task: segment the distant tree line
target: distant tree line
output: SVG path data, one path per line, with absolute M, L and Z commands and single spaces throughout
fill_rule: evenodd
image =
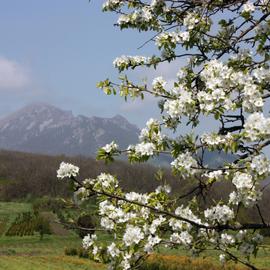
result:
M 73 191 L 65 180 L 62 182 L 56 178 L 56 171 L 61 161 L 72 162 L 80 167 L 80 179 L 96 177 L 101 171 L 110 173 L 114 175 L 118 175 L 121 180 L 121 185 L 127 190 L 135 190 L 138 192 L 146 192 L 158 186 L 161 182 L 170 184 L 176 200 L 184 202 L 191 199 L 193 194 L 198 194 L 201 204 L 210 205 L 210 200 L 225 197 L 232 191 L 232 184 L 225 182 L 218 182 L 211 186 L 211 192 L 205 197 L 206 190 L 203 185 L 200 190 L 194 183 L 195 191 L 190 196 L 186 196 L 186 192 L 192 189 L 193 182 L 196 182 L 191 179 L 182 179 L 171 174 L 170 170 L 166 168 L 162 168 L 162 173 L 156 173 L 157 169 L 155 166 L 146 164 L 129 164 L 124 161 L 118 161 L 106 165 L 103 161 L 97 161 L 93 158 L 88 158 L 81 156 L 72 157 L 62 156 L 53 156 L 7 151 L 0 151 L 0 200 L 5 201 L 10 201 L 43 197 L 44 196 L 69 198 L 73 196 Z M 270 191 L 266 188 L 260 207 L 266 222 L 270 221 L 269 209 L 270 201 Z M 241 211 L 238 214 L 245 220 L 255 220 L 259 218 L 259 214 L 254 208 L 253 210 Z M 181 194 L 185 194 L 184 198 Z

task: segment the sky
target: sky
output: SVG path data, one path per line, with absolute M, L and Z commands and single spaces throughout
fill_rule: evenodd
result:
M 0 33 L 1 37 L 0 52 L 0 118 L 29 104 L 37 102 L 45 102 L 66 110 L 72 110 L 75 115 L 81 114 L 87 116 L 112 117 L 117 114 L 123 115 L 131 122 L 141 127 L 152 116 L 158 115 L 157 100 L 152 97 L 147 97 L 145 101 L 131 101 L 127 103 L 120 97 L 107 96 L 100 90 L 96 88 L 96 82 L 108 78 L 116 81 L 118 74 L 111 62 L 118 56 L 125 55 L 152 55 L 155 48 L 154 44 L 149 44 L 139 50 L 138 47 L 145 41 L 151 37 L 151 33 L 139 33 L 133 30 L 127 30 L 121 31 L 113 25 L 117 20 L 117 15 L 101 11 L 103 0 L 92 0 L 90 4 L 88 0 L 48 0 L 44 1 L 30 0 L 0 0 Z M 151 70 L 136 70 L 131 74 L 131 78 L 136 79 L 148 78 L 149 82 L 157 75 L 162 75 L 170 81 L 175 75 L 182 63 L 176 62 L 172 65 L 164 64 L 157 71 Z

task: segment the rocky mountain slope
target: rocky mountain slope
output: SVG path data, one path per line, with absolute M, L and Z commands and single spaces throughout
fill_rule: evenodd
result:
M 77 155 L 94 156 L 98 148 L 114 140 L 122 147 L 126 147 L 130 144 L 137 142 L 139 130 L 136 126 L 131 124 L 123 117 L 119 115 L 110 118 L 75 116 L 69 111 L 65 111 L 50 105 L 44 104 L 32 104 L 0 120 L 0 149 L 4 149 L 28 152 L 50 154 L 56 154 Z

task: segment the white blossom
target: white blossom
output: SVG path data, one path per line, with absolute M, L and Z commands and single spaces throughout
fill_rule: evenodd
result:
M 126 230 L 123 236 L 123 240 L 126 246 L 131 246 L 133 244 L 137 244 L 144 238 L 144 234 L 140 228 L 136 226 L 131 225 L 127 225 Z
M 89 234 L 87 235 L 83 238 L 82 244 L 84 249 L 87 249 L 94 245 L 94 243 L 97 239 L 97 236 L 94 234 L 91 235 Z
M 155 245 L 159 244 L 161 242 L 161 238 L 159 236 L 155 236 L 149 235 L 147 239 L 147 242 L 144 247 L 144 251 L 148 253 L 152 252 Z
M 229 245 L 233 245 L 235 242 L 234 236 L 226 233 L 222 233 L 224 234 L 221 234 L 221 238 L 220 240 L 223 245 L 227 246 Z
M 247 12 L 247 13 L 251 13 L 255 11 L 255 7 L 253 3 L 248 1 L 248 2 L 243 5 L 243 8 L 242 13 Z
M 136 154 L 138 154 L 140 156 L 152 156 L 154 153 L 155 149 L 155 145 L 152 143 L 147 143 L 141 142 L 143 143 L 138 144 L 135 146 L 135 150 Z
M 117 150 L 118 148 L 118 146 L 114 141 L 109 144 L 107 144 L 103 147 L 102 148 L 106 153 L 110 153 Z
M 191 244 L 193 239 L 192 235 L 187 232 L 188 231 L 184 231 L 180 233 L 173 233 L 170 237 L 170 241 L 171 241 L 175 243 L 182 244 L 186 246 Z
M 250 165 L 252 170 L 254 171 L 259 175 L 269 174 L 270 172 L 270 160 L 266 157 L 263 155 L 257 155 L 259 156 L 255 156 L 252 160 L 251 165 Z
M 114 258 L 114 257 L 118 257 L 119 256 L 121 252 L 120 251 L 114 242 L 112 242 L 107 248 L 108 252 L 110 255 L 110 256 Z
M 179 92 L 178 98 L 174 100 L 166 100 L 166 102 L 164 104 L 164 109 L 172 118 L 181 117 L 182 115 L 186 115 L 190 114 L 193 110 L 194 101 L 191 93 L 183 89 L 182 88 Z
M 225 224 L 226 223 L 234 218 L 234 211 L 231 209 L 226 205 L 217 205 L 205 210 L 204 213 L 205 218 L 210 221 L 213 222 L 217 221 L 217 222 L 221 224 Z
M 59 169 L 57 171 L 57 177 L 61 179 L 68 177 L 68 178 L 72 177 L 76 177 L 78 175 L 79 171 L 79 167 L 75 166 L 74 165 L 69 163 L 61 162 Z
M 253 181 L 252 176 L 246 173 L 236 172 L 234 177 L 232 181 L 232 182 L 236 187 L 236 188 L 241 190 L 246 189 L 251 189 L 253 185 Z
M 101 227 L 102 227 L 108 230 L 112 230 L 114 227 L 114 222 L 110 219 L 106 217 L 102 217 L 100 223 Z
M 226 255 L 224 254 L 220 254 L 219 257 L 220 262 L 223 264 L 226 262 Z
M 189 13 L 184 17 L 183 24 L 183 25 L 187 27 L 188 30 L 192 30 L 199 21 L 199 19 L 198 19 L 196 14 L 194 13 Z
M 149 196 L 145 194 L 142 194 L 134 192 L 130 192 L 125 194 L 125 198 L 130 201 L 135 201 L 139 202 L 143 204 L 147 204 L 148 202 Z
M 250 115 L 249 116 L 246 121 L 244 126 L 245 128 L 246 137 L 251 141 L 255 141 L 262 138 L 266 138 L 270 136 L 270 118 L 265 118 L 263 114 L 257 112 Z
M 173 168 L 177 171 L 182 171 L 187 174 L 194 174 L 196 171 L 196 167 L 198 166 L 197 162 L 192 156 L 189 152 L 185 152 L 187 153 L 180 154 L 173 162 L 171 162 L 172 169 Z
M 157 77 L 153 80 L 152 85 L 153 89 L 155 90 L 160 88 L 164 88 L 165 87 L 167 83 L 163 78 L 164 77 L 159 76 L 161 77 Z

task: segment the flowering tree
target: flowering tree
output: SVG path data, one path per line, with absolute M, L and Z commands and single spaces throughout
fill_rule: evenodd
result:
M 256 255 L 259 245 L 264 239 L 256 230 L 270 227 L 261 213 L 259 205 L 265 187 L 262 182 L 270 173 L 270 162 L 265 154 L 265 149 L 270 143 L 270 122 L 269 113 L 266 107 L 270 93 L 269 49 L 270 45 L 270 0 L 247 1 L 243 0 L 151 0 L 108 0 L 103 5 L 103 10 L 116 12 L 119 16 L 117 24 L 121 29 L 134 28 L 140 31 L 150 31 L 153 36 L 146 43 L 155 42 L 160 55 L 146 56 L 125 56 L 115 59 L 114 64 L 121 74 L 119 82 L 113 82 L 108 79 L 98 84 L 107 95 L 119 93 L 125 98 L 143 98 L 146 93 L 159 98 L 162 120 L 150 119 L 141 131 L 138 144 L 130 146 L 126 149 L 120 149 L 114 141 L 99 150 L 98 158 L 107 161 L 113 161 L 114 157 L 123 154 L 127 155 L 130 162 L 144 162 L 155 156 L 168 155 L 174 159 L 171 164 L 172 172 L 182 178 L 191 179 L 192 189 L 180 197 L 193 196 L 192 200 L 182 205 L 176 194 L 171 194 L 170 186 L 163 184 L 152 192 L 144 194 L 123 191 L 114 176 L 102 173 L 95 179 L 77 180 L 79 168 L 70 164 L 62 163 L 58 171 L 58 177 L 62 179 L 68 176 L 74 183 L 77 196 L 84 200 L 95 195 L 99 203 L 100 226 L 116 237 L 108 247 L 99 243 L 95 235 L 84 237 L 83 245 L 95 260 L 109 262 L 112 269 L 131 269 L 161 244 L 169 248 L 186 247 L 195 255 L 210 247 L 220 251 L 220 261 L 234 260 L 256 269 L 249 261 L 250 256 Z M 180 68 L 171 87 L 167 83 L 162 77 L 155 78 L 151 84 L 131 81 L 123 72 L 140 67 L 156 67 L 161 63 L 175 61 L 179 58 L 188 60 L 186 65 Z M 227 196 L 203 205 L 199 203 L 198 197 L 208 195 L 216 184 L 221 181 L 231 185 L 231 193 Z M 216 167 L 209 167 L 204 160 L 205 151 L 220 151 L 233 154 L 235 158 L 233 162 L 228 162 Z M 195 126 L 203 125 L 202 116 L 215 119 L 216 129 L 207 131 L 199 136 L 192 136 Z M 255 208 L 261 218 L 257 222 L 242 223 L 238 213 L 241 209 Z M 182 133 L 178 130 L 184 124 L 189 125 L 191 132 L 177 137 L 170 138 L 164 135 L 167 129 Z

